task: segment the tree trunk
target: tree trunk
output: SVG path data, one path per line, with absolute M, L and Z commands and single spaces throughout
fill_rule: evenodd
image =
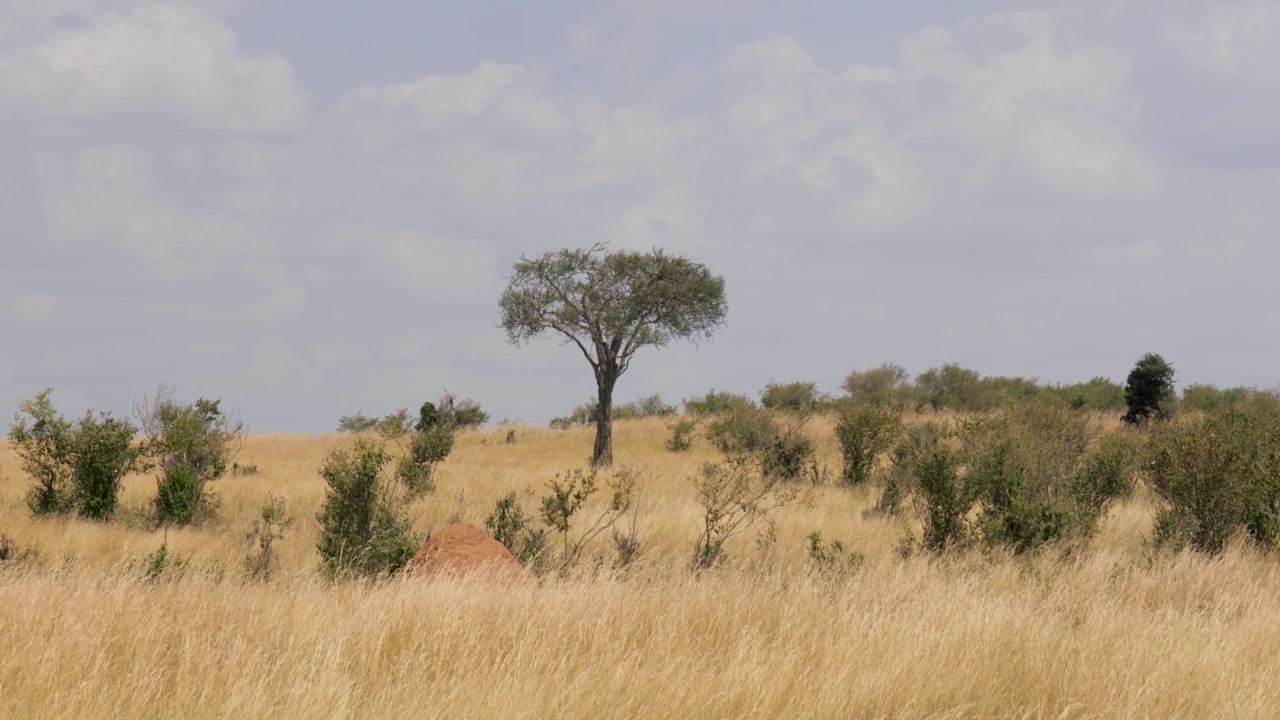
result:
M 612 429 L 612 397 L 617 378 L 617 373 L 608 368 L 602 367 L 597 375 L 598 393 L 598 413 L 596 435 L 592 458 L 592 466 L 607 468 L 612 466 L 613 460 Z

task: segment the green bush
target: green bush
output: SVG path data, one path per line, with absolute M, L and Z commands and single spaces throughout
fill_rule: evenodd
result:
M 890 467 L 885 475 L 882 493 L 876 505 L 866 514 L 870 516 L 879 515 L 895 515 L 900 511 L 904 497 L 915 488 L 914 482 L 919 461 L 922 456 L 935 450 L 940 443 L 947 437 L 947 431 L 939 424 L 932 422 L 924 422 L 907 428 L 905 436 L 892 450 Z
M 420 544 L 412 534 L 403 499 L 395 493 L 392 479 L 384 477 L 383 469 L 391 458 L 382 446 L 367 440 L 358 440 L 352 450 L 336 450 L 327 457 L 320 472 L 327 485 L 325 501 L 317 517 L 321 527 L 321 535 L 318 547 L 326 573 L 332 577 L 353 576 L 372 577 L 393 574 L 402 570 L 417 551 Z
M 768 383 L 761 394 L 761 405 L 767 409 L 785 412 L 810 412 L 818 408 L 827 402 L 827 398 L 818 391 L 814 382 L 795 382 L 783 384 Z
M 23 401 L 19 415 L 10 429 L 9 436 L 23 462 L 23 469 L 36 481 L 27 498 L 28 506 L 35 515 L 74 512 L 85 518 L 104 520 L 115 515 L 122 478 L 139 466 L 144 449 L 133 441 L 138 429 L 127 421 L 111 417 L 110 413 L 87 413 L 74 423 L 65 420 L 56 412 L 49 398 L 52 390 L 46 389 L 29 400 Z
M 694 420 L 684 419 L 671 426 L 672 435 L 668 440 L 666 444 L 667 449 L 673 452 L 681 452 L 689 450 L 692 445 L 692 435 L 697 425 Z
M 1064 386 L 1060 385 L 1052 388 L 1052 394 L 1066 401 L 1072 409 L 1113 412 L 1125 408 L 1124 387 L 1107 378 L 1098 376 L 1085 383 L 1078 383 Z
M 243 437 L 243 425 L 230 419 L 221 409 L 220 401 L 201 398 L 190 404 L 173 402 L 171 390 L 162 386 L 153 400 L 145 399 L 136 410 L 148 439 L 147 449 L 159 472 L 158 489 L 154 504 L 157 523 L 184 525 L 212 517 L 217 508 L 217 499 L 207 488 L 208 483 L 224 476 Z
M 1105 445 L 1102 454 L 1089 456 L 1090 436 L 1085 418 L 1062 407 L 1033 404 L 1012 407 L 1003 417 L 973 424 L 966 438 L 966 482 L 982 508 L 975 522 L 986 544 L 1007 546 L 1017 552 L 1026 552 L 1063 538 L 1090 536 L 1107 503 L 1125 491 L 1121 482 L 1107 471 L 1115 469 L 1115 460 Z
M 693 482 L 701 510 L 701 531 L 695 543 L 692 565 L 694 570 L 704 570 L 716 566 L 726 558 L 726 542 L 760 523 L 772 532 L 774 514 L 783 507 L 808 502 L 811 497 L 801 492 L 797 484 L 783 482 L 781 478 L 761 472 L 760 465 L 747 455 L 734 455 L 717 464 L 707 462 Z
M 940 367 L 930 369 L 917 376 L 915 384 L 923 403 L 934 410 L 947 409 L 974 412 L 986 412 L 997 406 L 998 398 L 988 385 L 984 385 L 980 375 L 975 371 L 964 368 L 956 364 L 946 364 Z
M 252 579 L 265 580 L 269 578 L 278 562 L 274 542 L 283 539 L 285 532 L 292 524 L 292 519 L 288 514 L 284 499 L 272 496 L 260 511 L 260 517 L 254 524 L 248 538 L 251 547 L 245 558 L 245 571 Z
M 1153 489 L 1169 504 L 1158 518 L 1156 540 L 1158 544 L 1186 545 L 1206 553 L 1220 553 L 1234 534 L 1242 531 L 1263 547 L 1275 547 L 1280 527 L 1280 413 L 1246 408 L 1231 408 L 1159 426 L 1151 437 L 1147 468 Z
M 771 413 L 764 409 L 751 405 L 740 405 L 724 413 L 708 424 L 706 432 L 709 440 L 720 452 L 728 454 L 761 452 L 780 432 L 778 424 Z
M 1251 393 L 1250 388 L 1240 387 L 1221 389 L 1212 385 L 1200 384 L 1193 384 L 1184 388 L 1179 408 L 1188 411 L 1214 412 L 1242 405 L 1249 397 Z
M 509 549 L 520 563 L 527 566 L 539 564 L 544 555 L 547 543 L 546 530 L 533 528 L 531 518 L 522 507 L 515 492 L 510 492 L 498 501 L 493 512 L 485 519 L 485 527 L 490 535 Z
M 884 453 L 892 448 L 903 428 L 900 413 L 881 404 L 858 404 L 844 407 L 840 412 L 836 427 L 836 434 L 841 450 L 843 463 L 841 480 L 848 485 L 858 485 L 867 481 L 871 476 L 876 460 Z
M 704 396 L 684 399 L 684 405 L 686 412 L 701 417 L 724 415 L 742 407 L 754 407 L 755 403 L 747 396 L 719 391 L 713 389 Z
M 842 386 L 848 400 L 855 404 L 892 405 L 906 404 L 914 390 L 906 369 L 897 365 L 887 363 L 878 367 L 859 372 L 855 371 L 846 376 Z
M 469 429 L 483 426 L 489 422 L 490 416 L 475 400 L 465 399 L 458 402 L 454 407 L 452 420 L 455 426 L 461 429 Z
M 719 451 L 728 455 L 741 455 L 751 457 L 765 475 L 793 481 L 801 476 L 815 455 L 815 448 L 811 440 L 805 436 L 803 429 L 807 419 L 806 415 L 793 415 L 785 425 L 779 423 L 770 411 L 756 406 L 742 405 L 711 422 L 707 428 L 708 438 Z
M 454 426 L 441 423 L 413 433 L 408 443 L 408 447 L 397 468 L 397 475 L 410 495 L 415 497 L 436 490 L 435 471 L 438 465 L 446 459 L 453 449 L 455 438 Z
M 1127 423 L 1137 425 L 1149 419 L 1160 419 L 1167 416 L 1176 397 L 1174 390 L 1175 369 L 1158 354 L 1148 353 L 1138 360 L 1128 376 L 1124 392 L 1127 410 L 1122 419 Z
M 925 520 L 923 546 L 936 552 L 969 541 L 1012 549 L 1016 554 L 1031 551 L 1058 540 L 1090 537 L 1109 502 L 1131 491 L 1133 443 L 1125 437 L 1105 438 L 1092 443 L 1086 418 L 1061 405 L 1026 403 L 1012 406 L 999 416 L 963 421 L 952 434 L 928 427 L 916 428 L 895 451 L 889 486 L 900 494 L 905 487 L 914 492 Z M 896 502 L 896 498 L 882 498 L 881 504 L 888 511 Z
M 677 412 L 676 408 L 666 404 L 658 394 L 653 394 L 631 402 L 614 406 L 611 414 L 612 420 L 632 420 L 653 417 L 665 417 L 673 415 Z M 549 424 L 553 429 L 564 429 L 592 425 L 597 422 L 599 415 L 599 402 L 593 399 L 577 407 L 569 415 L 552 419 Z
M 357 414 L 341 417 L 337 426 L 339 432 L 355 434 L 375 431 L 379 426 L 379 419 L 366 416 L 360 412 L 355 413 Z

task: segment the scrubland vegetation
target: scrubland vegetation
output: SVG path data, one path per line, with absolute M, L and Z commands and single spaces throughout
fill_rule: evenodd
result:
M 1280 403 L 1273 392 L 1191 386 L 1174 397 L 1166 367 L 1152 364 L 1122 385 L 1102 379 L 1066 388 L 942 367 L 911 378 L 893 365 L 853 374 L 830 396 L 808 383 L 770 384 L 757 399 L 718 391 L 684 401 L 682 414 L 655 396 L 615 410 L 614 466 L 591 468 L 591 407 L 550 429 L 512 423 L 477 428 L 478 404 L 426 403 L 414 418 L 406 411 L 325 436 L 247 435 L 216 401 L 179 402 L 167 391 L 140 405 L 140 427 L 102 413 L 64 421 L 46 393 L 25 404 L 0 454 L 0 672 L 0 717 L 690 717 L 973 718 L 1268 717 L 1280 700 L 1280 558 Z M 526 583 L 496 584 L 482 577 L 418 579 L 399 571 L 428 531 L 459 521 L 484 526 L 529 568 Z

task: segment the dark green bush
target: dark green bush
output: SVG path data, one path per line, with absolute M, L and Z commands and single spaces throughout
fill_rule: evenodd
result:
M 893 447 L 903 428 L 899 411 L 877 403 L 849 405 L 842 407 L 836 427 L 836 435 L 841 449 L 843 464 L 841 478 L 846 485 L 859 485 L 870 479 L 876 460 Z
M 1229 408 L 1212 413 L 1186 417 L 1180 422 L 1164 424 L 1156 429 L 1149 446 L 1148 471 L 1153 489 L 1170 505 L 1157 519 L 1157 544 L 1186 545 L 1207 553 L 1220 553 L 1234 534 L 1242 531 L 1263 547 L 1275 547 L 1280 527 L 1280 413 L 1250 408 Z
M 335 450 L 326 459 L 320 473 L 328 486 L 324 503 L 317 517 L 322 528 L 318 547 L 326 573 L 332 577 L 351 576 L 371 577 L 396 573 L 405 567 L 421 545 L 412 533 L 402 498 L 395 493 L 393 480 L 384 476 L 383 470 L 392 457 L 379 445 L 367 440 L 358 440 L 352 450 Z
M 1176 397 L 1174 390 L 1175 369 L 1158 354 L 1148 353 L 1138 360 L 1128 376 L 1124 392 L 1127 411 L 1122 419 L 1129 424 L 1140 424 L 1149 419 L 1160 419 L 1167 416 Z

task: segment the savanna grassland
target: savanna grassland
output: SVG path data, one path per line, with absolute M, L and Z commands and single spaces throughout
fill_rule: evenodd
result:
M 1111 506 L 1092 539 L 1019 557 L 983 549 L 944 554 L 898 552 L 904 534 L 916 531 L 914 515 L 863 518 L 878 497 L 875 488 L 819 487 L 811 504 L 778 510 L 775 534 L 748 533 L 731 540 L 722 566 L 696 575 L 689 568 L 701 513 L 691 482 L 702 464 L 720 458 L 703 440 L 683 454 L 667 451 L 668 422 L 652 419 L 616 423 L 616 463 L 639 471 L 641 558 L 624 572 L 611 570 L 608 536 L 601 536 L 577 571 L 514 586 L 451 578 L 330 583 L 318 571 L 316 515 L 326 492 L 318 471 L 329 451 L 353 443 L 351 436 L 250 436 L 235 460 L 259 468 L 257 475 L 224 477 L 211 485 L 221 501 L 216 520 L 193 528 L 152 530 L 142 512 L 155 493 L 155 476 L 131 476 L 125 483 L 118 520 L 103 524 L 70 517 L 33 518 L 24 500 L 29 484 L 11 447 L 0 445 L 0 529 L 17 547 L 0 569 L 0 712 L 4 718 L 781 718 L 1266 718 L 1280 712 L 1280 562 L 1237 542 L 1221 556 L 1154 551 L 1149 544 L 1157 504 L 1146 487 Z M 531 508 L 555 474 L 584 466 L 593 431 L 516 427 L 515 442 L 506 442 L 507 428 L 464 432 L 437 476 L 438 490 L 413 502 L 410 513 L 418 533 L 459 521 L 482 524 L 504 493 L 520 491 Z M 282 497 L 294 522 L 277 543 L 279 567 L 266 582 L 247 578 L 243 569 L 253 523 L 270 496 Z M 847 548 L 830 566 L 818 567 L 806 549 L 813 530 Z M 810 426 L 821 462 L 835 468 L 839 456 L 830 421 Z M 147 560 L 162 544 L 187 565 L 148 579 Z M 1118 422 L 1099 418 L 1098 432 L 1113 432 Z

